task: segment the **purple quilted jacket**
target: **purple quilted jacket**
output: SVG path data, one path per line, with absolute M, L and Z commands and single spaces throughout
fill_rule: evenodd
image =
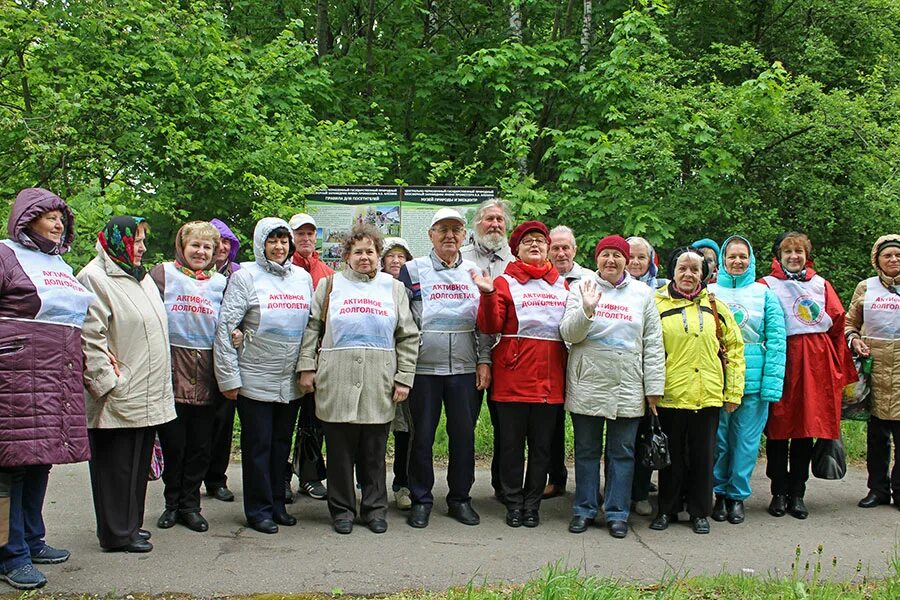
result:
M 0 243 L 0 467 L 69 463 L 87 460 L 89 456 L 82 375 L 83 363 L 80 329 L 73 326 L 33 321 L 42 305 L 35 286 L 26 274 L 12 249 Z M 71 211 L 64 201 L 48 190 L 32 188 L 23 190 L 18 194 L 9 216 L 8 229 L 9 238 L 34 252 L 61 254 L 67 251 L 74 237 L 74 219 Z M 54 244 L 48 240 L 29 236 L 25 228 L 32 219 L 51 210 L 61 210 L 68 219 L 62 243 Z

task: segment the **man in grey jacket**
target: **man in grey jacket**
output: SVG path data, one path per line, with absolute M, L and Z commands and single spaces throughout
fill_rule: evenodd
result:
M 408 473 L 412 504 L 408 524 L 415 528 L 427 527 L 434 501 L 432 492 L 434 477 L 432 448 L 442 409 L 446 410 L 446 426 L 449 439 L 448 492 L 447 501 L 450 516 L 465 525 L 477 525 L 481 519 L 472 506 L 470 493 L 475 470 L 473 404 L 477 393 L 490 385 L 490 361 L 491 337 L 479 334 L 475 328 L 480 295 L 472 280 L 473 273 L 479 272 L 476 264 L 462 258 L 459 249 L 466 233 L 466 222 L 458 212 L 444 207 L 435 214 L 428 233 L 434 248 L 428 255 L 407 262 L 401 270 L 398 278 L 408 289 L 414 319 L 422 331 L 415 380 L 409 399 L 412 427 Z
M 479 269 L 494 278 L 504 273 L 507 265 L 514 260 L 508 244 L 507 232 L 513 218 L 507 202 L 497 197 L 483 202 L 477 211 L 473 223 L 475 231 L 474 242 L 461 248 L 462 257 L 475 263 Z M 499 458 L 500 446 L 496 435 L 497 421 L 495 406 L 491 400 L 490 389 L 487 389 L 488 407 L 492 428 L 495 433 L 491 466 L 491 483 L 496 497 L 502 501 L 499 472 Z M 477 423 L 481 410 L 484 393 L 477 392 L 472 406 L 473 423 Z

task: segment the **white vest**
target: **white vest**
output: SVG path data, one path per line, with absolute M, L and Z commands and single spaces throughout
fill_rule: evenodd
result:
M 623 287 L 613 289 L 601 288 L 602 293 L 598 304 L 595 309 L 591 327 L 586 339 L 597 345 L 615 349 L 636 352 L 641 347 L 640 342 L 643 332 L 643 308 L 649 289 L 645 286 L 631 282 Z M 585 281 L 588 277 L 584 277 L 581 281 Z M 647 291 L 643 294 L 641 288 Z
M 329 301 L 328 326 L 331 330 L 333 345 L 331 349 L 354 348 L 369 348 L 391 350 L 395 347 L 394 337 L 397 321 L 397 313 L 393 297 L 393 277 L 380 271 L 373 280 L 367 282 L 351 281 L 340 273 L 334 274 L 333 285 Z
M 789 280 L 783 280 L 769 275 L 763 278 L 778 298 L 785 314 L 787 336 L 827 332 L 832 326 L 832 319 L 826 312 L 825 307 L 826 293 L 825 280 L 816 274 L 811 280 L 804 282 Z
M 765 314 L 765 295 L 766 287 L 756 282 L 746 286 L 736 288 L 723 286 L 717 283 L 709 285 L 709 290 L 713 293 L 717 301 L 726 302 L 740 329 L 745 344 L 761 344 L 761 332 L 764 326 Z
M 223 275 L 216 273 L 210 279 L 200 280 L 188 276 L 175 267 L 173 262 L 164 263 L 165 283 L 164 301 L 169 329 L 169 338 L 171 346 L 205 350 L 212 349 L 215 338 L 217 322 L 227 280 Z
M 865 333 L 867 338 L 892 341 L 900 340 L 900 295 L 888 291 L 877 277 L 872 277 L 867 280 L 866 292 L 863 301 L 863 312 Z
M 246 269 L 251 273 L 259 304 L 260 318 L 258 327 L 254 335 L 277 342 L 300 343 L 309 318 L 310 304 L 312 293 L 312 281 L 310 276 L 305 270 L 296 267 L 291 269 L 289 275 L 282 277 L 269 273 L 257 264 L 248 262 L 242 264 L 242 268 Z
M 33 320 L 56 324 L 74 326 L 81 330 L 89 306 L 95 300 L 95 295 L 86 289 L 73 275 L 72 268 L 58 255 L 52 255 L 30 249 L 8 239 L 0 241 L 13 251 L 20 266 L 34 286 L 41 305 Z
M 423 332 L 457 333 L 474 331 L 480 299 L 479 291 L 471 279 L 471 271 L 479 272 L 474 262 L 464 260 L 455 269 L 434 270 L 431 255 L 416 259 L 418 269 L 423 309 L 421 328 Z
M 515 336 L 506 335 L 502 337 L 521 337 L 557 341 L 561 341 L 559 326 L 565 311 L 567 293 L 564 279 L 560 276 L 552 287 L 545 279 L 532 279 L 523 285 L 510 275 L 501 275 L 508 281 L 518 322 L 518 330 Z

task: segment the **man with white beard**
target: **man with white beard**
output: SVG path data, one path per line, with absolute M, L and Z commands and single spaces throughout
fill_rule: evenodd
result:
M 472 261 L 493 279 L 502 274 L 513 259 L 507 239 L 507 231 L 513 218 L 507 202 L 497 197 L 483 202 L 479 207 L 473 221 L 475 230 L 473 243 L 463 246 L 460 250 L 463 259 Z M 496 434 L 497 417 L 495 408 L 488 388 L 487 393 L 490 420 L 495 433 L 491 466 L 491 483 L 496 497 L 502 501 L 499 472 L 499 445 Z M 481 408 L 483 395 L 478 392 L 473 408 L 473 423 L 477 421 Z

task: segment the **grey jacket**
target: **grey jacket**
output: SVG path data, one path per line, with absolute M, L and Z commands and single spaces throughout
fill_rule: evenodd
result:
M 491 364 L 490 356 L 494 340 L 493 336 L 480 333 L 477 329 L 473 332 L 450 333 L 444 332 L 422 331 L 420 335 L 418 358 L 416 369 L 416 374 L 433 375 L 450 375 L 474 373 L 478 364 Z M 420 279 L 417 260 L 431 260 L 434 271 L 442 271 L 449 268 L 460 269 L 474 268 L 460 256 L 454 265 L 447 267 L 432 251 L 429 256 L 407 262 L 399 274 L 399 279 L 407 288 L 410 300 L 410 305 L 416 325 L 421 329 L 423 310 L 423 304 L 420 288 Z
M 279 227 L 289 228 L 287 222 L 274 218 L 264 218 L 258 222 L 254 232 L 253 247 L 256 263 L 242 263 L 240 270 L 232 274 L 225 292 L 216 333 L 214 352 L 215 373 L 219 388 L 223 391 L 239 388 L 240 395 L 258 401 L 287 403 L 301 396 L 295 372 L 301 341 L 269 335 L 257 335 L 261 318 L 260 301 L 254 281 L 254 270 L 257 276 L 287 279 L 292 293 L 303 294 L 307 300 L 307 306 L 312 297 L 312 279 L 306 271 L 291 264 L 290 257 L 282 266 L 268 261 L 264 254 L 265 241 L 271 231 Z M 232 347 L 231 332 L 238 327 L 245 335 L 240 351 Z
M 504 273 L 507 265 L 514 260 L 508 245 L 504 245 L 501 249 L 496 251 L 490 250 L 481 246 L 476 242 L 462 247 L 460 251 L 462 258 L 473 262 L 483 271 L 487 271 L 492 280 L 493 279 Z
M 419 332 L 410 312 L 408 296 L 403 285 L 392 278 L 394 304 L 396 312 L 396 326 L 394 332 L 394 352 L 364 347 L 333 349 L 334 343 L 331 328 L 326 326 L 322 342 L 321 351 L 317 351 L 318 338 L 325 316 L 323 310 L 328 282 L 324 277 L 319 283 L 313 298 L 311 317 L 305 334 L 299 359 L 296 368 L 297 372 L 316 370 L 316 416 L 323 421 L 333 423 L 380 424 L 391 422 L 395 415 L 395 406 L 392 399 L 394 382 L 411 387 L 414 380 L 419 336 Z M 367 283 L 373 281 L 368 276 L 347 269 L 330 277 L 344 277 L 351 281 Z M 391 278 L 387 273 L 379 273 L 379 277 Z
M 628 276 L 616 287 L 593 273 L 585 270 L 582 279 L 571 287 L 564 316 L 560 326 L 561 338 L 571 345 L 568 359 L 565 407 L 567 411 L 583 415 L 604 417 L 608 419 L 638 417 L 644 415 L 645 395 L 663 395 L 665 384 L 665 353 L 663 345 L 661 324 L 653 293 L 649 286 Z M 590 319 L 585 315 L 582 303 L 581 286 L 589 279 L 597 282 L 601 296 L 594 317 Z M 623 306 L 629 307 L 628 315 L 633 318 L 633 338 L 618 341 L 613 335 L 604 336 L 623 314 Z M 624 330 L 618 329 L 618 337 Z

